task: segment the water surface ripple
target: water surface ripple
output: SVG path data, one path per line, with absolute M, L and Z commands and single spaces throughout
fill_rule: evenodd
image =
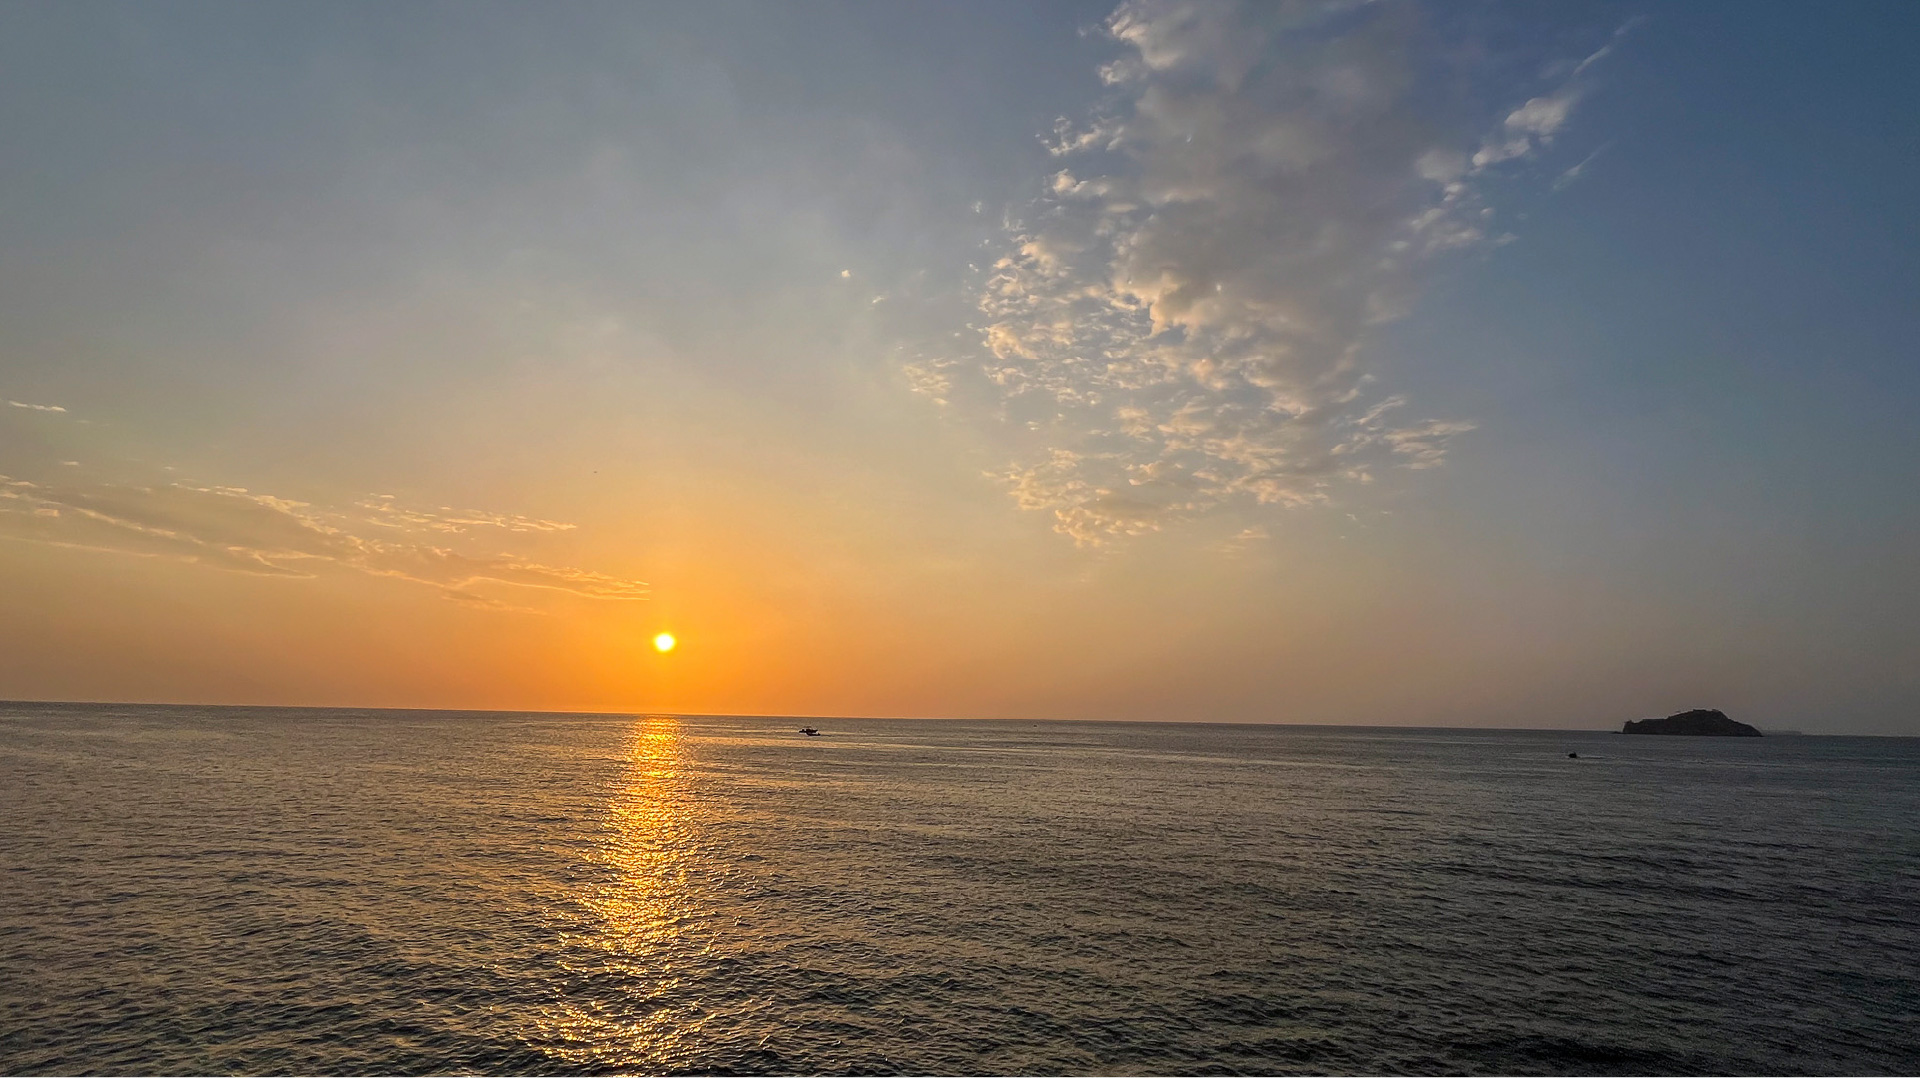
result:
M 836 721 L 810 740 L 790 720 L 0 704 L 0 1066 L 5 1073 L 831 1072 L 1913 1073 L 1920 1070 L 1920 740 L 1827 738 L 1679 739 L 1593 734 L 1111 724 Z

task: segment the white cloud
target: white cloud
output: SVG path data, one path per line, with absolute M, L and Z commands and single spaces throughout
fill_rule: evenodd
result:
M 1490 242 L 1490 210 L 1480 188 L 1490 167 L 1532 155 L 1565 128 L 1580 91 L 1572 82 L 1511 93 L 1505 108 L 1473 107 L 1489 95 L 1467 67 L 1436 74 L 1448 55 L 1419 11 L 1402 3 L 1244 4 L 1131 0 L 1105 23 L 1124 54 L 1100 71 L 1113 96 L 1087 124 L 1058 123 L 1048 146 L 1061 159 L 1029 213 L 1010 227 L 1004 255 L 984 274 L 976 329 L 988 356 L 973 366 L 917 364 L 913 376 L 929 393 L 1037 436 L 1026 458 L 1000 475 L 1021 507 L 1052 512 L 1058 530 L 1087 545 L 1143 532 L 1232 501 L 1294 508 L 1325 503 L 1342 483 L 1369 481 L 1382 467 L 1434 468 L 1469 422 L 1390 422 L 1400 400 L 1380 401 L 1364 367 L 1371 328 L 1404 315 L 1437 255 Z
M 356 508 L 366 511 L 368 521 L 383 527 L 405 530 L 458 534 L 477 528 L 494 528 L 512 532 L 549 532 L 573 530 L 577 525 L 514 515 L 504 515 L 475 510 L 460 510 L 443 506 L 437 511 L 412 509 L 398 505 L 391 495 L 378 495 L 369 500 L 356 503 Z
M 143 556 L 173 558 L 228 570 L 263 575 L 306 577 L 327 565 L 431 586 L 449 598 L 492 606 L 505 605 L 474 590 L 492 585 L 551 590 L 590 599 L 634 600 L 647 598 L 647 584 L 583 569 L 539 563 L 511 553 L 455 549 L 449 542 L 476 526 L 520 533 L 562 530 L 573 525 L 491 513 L 422 512 L 395 506 L 386 497 L 356 505 L 358 512 L 322 510 L 305 503 L 233 487 L 203 487 L 177 483 L 147 487 L 102 483 L 40 483 L 0 476 L 0 538 Z
M 31 403 L 12 400 L 6 401 L 12 407 L 50 413 L 64 413 L 68 411 L 64 406 Z
M 1644 15 L 1636 15 L 1629 18 L 1613 31 L 1612 37 L 1613 43 L 1601 47 L 1586 57 L 1573 68 L 1572 74 L 1576 77 L 1582 74 L 1597 63 L 1605 59 L 1613 53 L 1618 42 L 1648 22 L 1648 17 Z
M 1579 86 L 1570 85 L 1553 94 L 1532 98 L 1508 114 L 1500 131 L 1488 136 L 1472 159 L 1474 169 L 1481 170 L 1506 161 L 1533 156 L 1536 151 L 1550 144 L 1555 136 L 1566 123 L 1579 97 Z
M 1610 147 L 1603 145 L 1590 153 L 1580 161 L 1566 169 L 1555 179 L 1552 185 L 1554 190 L 1561 190 L 1579 180 L 1584 174 L 1587 168 Z
M 1541 138 L 1551 137 L 1565 124 L 1575 101 L 1575 96 L 1570 90 L 1549 96 L 1532 98 L 1506 118 L 1504 126 L 1510 130 Z

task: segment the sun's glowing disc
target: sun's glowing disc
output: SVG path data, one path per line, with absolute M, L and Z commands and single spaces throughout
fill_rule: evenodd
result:
M 674 636 L 669 633 L 663 632 L 653 637 L 653 645 L 657 651 L 664 653 L 673 650 L 677 642 Z

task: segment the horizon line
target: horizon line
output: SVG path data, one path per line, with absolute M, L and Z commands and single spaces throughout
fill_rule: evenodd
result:
M 428 707 L 412 706 L 176 702 L 170 701 L 0 699 L 0 707 L 19 705 L 33 706 L 257 709 L 307 711 L 425 712 L 488 715 L 705 718 L 753 718 L 801 721 L 888 721 L 1074 724 L 1083 723 L 1202 726 L 1277 726 L 1364 730 L 1433 730 L 1562 733 L 1621 733 L 1612 727 L 1528 727 L 1311 722 L 1265 720 L 1101 719 L 1023 719 L 941 715 L 803 714 L 681 711 L 658 709 L 602 710 L 576 709 Z M 1810 733 L 1795 729 L 1756 728 L 1772 736 L 1914 738 L 1920 735 L 1849 733 Z

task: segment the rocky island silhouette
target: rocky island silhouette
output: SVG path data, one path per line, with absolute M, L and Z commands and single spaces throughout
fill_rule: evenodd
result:
M 1762 733 L 1753 726 L 1733 720 L 1717 709 L 1694 709 L 1666 717 L 1627 721 L 1621 731 L 1626 734 L 1759 737 Z

